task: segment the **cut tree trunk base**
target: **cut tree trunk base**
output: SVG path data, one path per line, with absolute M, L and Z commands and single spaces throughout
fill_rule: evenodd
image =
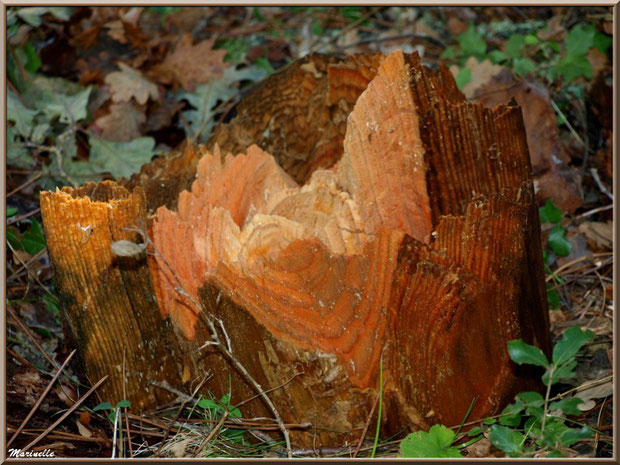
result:
M 220 396 L 232 389 L 232 404 L 254 397 L 240 409 L 246 417 L 274 417 L 252 385 L 213 345 L 208 320 L 214 321 L 221 341 L 273 401 L 284 422 L 309 426 L 291 430 L 291 440 L 298 446 L 328 447 L 359 440 L 378 393 L 379 370 L 384 369 L 382 435 L 439 424 L 458 425 L 475 399 L 469 420 L 497 413 L 519 390 L 537 388 L 534 374 L 515 366 L 509 359 L 505 343 L 519 337 L 549 352 L 548 327 L 538 212 L 534 199 L 529 156 L 520 109 L 513 104 L 489 108 L 465 101 L 445 67 L 436 74 L 421 65 L 419 55 L 394 52 L 389 55 L 354 56 L 343 60 L 309 57 L 268 79 L 239 105 L 237 118 L 216 128 L 207 148 L 187 144 L 172 156 L 153 161 L 120 187 L 110 181 L 41 195 L 42 214 L 69 332 L 80 348 L 88 376 L 111 375 L 101 394 L 108 400 L 130 399 L 133 406 L 152 407 L 167 396 L 147 383 L 161 379 L 186 392 L 209 374 L 201 392 Z M 138 242 L 137 233 L 123 230 L 145 224 L 151 243 L 145 252 L 129 257 L 113 257 L 111 243 L 123 239 Z

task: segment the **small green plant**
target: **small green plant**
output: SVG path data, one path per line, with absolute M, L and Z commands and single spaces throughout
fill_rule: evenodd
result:
M 43 234 L 42 227 L 40 223 L 34 219 L 30 221 L 30 226 L 26 231 L 22 233 L 14 226 L 8 226 L 6 230 L 6 240 L 14 250 L 24 251 L 31 255 L 35 255 L 43 250 L 46 246 L 46 240 Z M 16 213 L 16 209 L 7 209 L 7 216 L 11 216 Z
M 114 423 L 117 415 L 120 408 L 128 408 L 132 405 L 129 401 L 125 400 L 121 400 L 114 406 L 109 402 L 103 402 L 99 404 L 93 408 L 93 412 L 104 410 L 102 411 L 110 411 L 108 415 L 108 419 L 109 419 L 111 423 Z
M 565 398 L 550 403 L 551 386 L 558 382 L 572 378 L 576 375 L 575 370 L 577 363 L 575 356 L 584 345 L 594 339 L 593 331 L 583 331 L 578 327 L 571 327 L 564 332 L 561 339 L 554 347 L 551 362 L 540 349 L 517 339 L 508 343 L 508 349 L 511 359 L 518 364 L 528 364 L 546 368 L 541 380 L 547 387 L 544 398 L 540 393 L 531 391 L 518 394 L 515 398 L 515 402 L 506 407 L 499 418 L 499 424 L 491 425 L 488 436 L 491 443 L 511 457 L 537 456 L 556 457 L 564 457 L 567 449 L 580 440 L 591 437 L 594 431 L 590 428 L 568 419 L 564 415 L 577 415 L 581 413 L 578 406 L 583 400 L 576 397 Z M 582 427 L 579 428 L 568 427 L 567 421 Z
M 461 458 L 461 449 L 487 436 L 491 443 L 511 457 L 530 457 L 535 456 L 564 457 L 567 449 L 577 442 L 592 437 L 594 430 L 587 426 L 566 418 L 567 415 L 578 415 L 582 413 L 577 407 L 584 401 L 577 397 L 569 397 L 551 402 L 551 386 L 557 383 L 574 377 L 577 364 L 575 356 L 585 344 L 593 340 L 594 336 L 592 331 L 583 331 L 578 327 L 571 327 L 564 332 L 561 339 L 554 347 L 551 362 L 540 349 L 521 340 L 513 340 L 508 343 L 508 351 L 511 358 L 516 364 L 528 364 L 542 367 L 546 370 L 542 376 L 542 382 L 547 387 L 545 396 L 533 391 L 523 392 L 515 396 L 515 402 L 505 407 L 498 417 L 484 419 L 480 425 L 471 429 L 467 434 L 472 439 L 458 446 L 453 446 L 460 429 L 456 432 L 442 425 L 435 425 L 427 432 L 410 433 L 400 444 L 402 455 L 407 458 Z M 577 428 L 567 426 L 567 422 L 581 426 Z
M 539 214 L 541 223 L 550 223 L 555 225 L 549 233 L 547 240 L 547 246 L 543 251 L 544 264 L 546 273 L 551 275 L 554 281 L 558 284 L 564 284 L 564 282 L 560 277 L 553 273 L 549 267 L 550 256 L 549 251 L 553 252 L 557 256 L 566 256 L 570 254 L 571 248 L 571 244 L 566 238 L 566 229 L 560 223 L 563 217 L 563 212 L 553 204 L 552 200 L 548 199 L 543 207 L 539 207 Z M 547 300 L 551 309 L 556 309 L 561 307 L 560 297 L 554 285 L 548 282 L 546 286 L 547 294 Z

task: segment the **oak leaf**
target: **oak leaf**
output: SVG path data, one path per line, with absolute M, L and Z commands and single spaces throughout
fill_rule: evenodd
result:
M 98 118 L 95 122 L 98 127 L 102 130 L 101 135 L 104 139 L 123 142 L 132 140 L 141 136 L 141 127 L 145 122 L 146 118 L 144 113 L 137 108 L 130 102 L 123 102 L 110 105 L 110 113 L 102 117 Z
M 160 82 L 167 84 L 180 84 L 185 90 L 193 91 L 197 85 L 206 83 L 223 75 L 226 65 L 223 61 L 227 50 L 213 50 L 215 39 L 205 40 L 194 45 L 190 35 L 186 33 L 180 41 L 173 52 L 168 54 L 163 62 L 152 69 L 153 76 Z
M 113 102 L 129 102 L 132 97 L 141 105 L 145 104 L 149 98 L 156 101 L 159 97 L 157 86 L 144 77 L 140 72 L 123 63 L 117 63 L 121 71 L 115 71 L 109 74 L 105 77 L 105 81 L 110 87 Z

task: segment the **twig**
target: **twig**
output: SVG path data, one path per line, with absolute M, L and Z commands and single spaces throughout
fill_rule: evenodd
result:
M 566 124 L 566 125 L 573 136 L 582 146 L 586 146 L 586 145 L 583 140 L 576 131 L 570 123 L 564 114 L 559 108 L 552 98 L 551 103 L 554 110 L 560 117 L 564 124 Z
M 30 258 L 26 263 L 25 261 L 25 266 L 27 267 L 33 262 L 39 259 L 47 250 L 47 248 L 44 248 L 36 254 Z M 7 278 L 7 281 L 10 281 L 19 275 L 21 275 L 22 269 L 25 267 L 23 266 L 14 272 L 13 272 L 11 276 Z
M 58 370 L 44 391 L 39 397 L 37 401 L 32 408 L 29 413 L 17 429 L 11 438 L 6 445 L 7 449 L 10 445 L 17 437 L 23 429 L 34 414 L 46 396 L 47 395 L 65 367 L 71 359 L 75 353 L 77 349 L 71 352 L 66 359 L 62 365 Z
M 22 449 L 22 452 L 25 452 L 29 449 L 35 445 L 66 418 L 90 396 L 108 377 L 108 375 L 106 375 L 97 382 L 86 394 L 76 401 L 76 403 L 70 408 L 55 422 L 42 433 L 34 440 Z
M 201 453 L 204 448 L 208 443 L 215 435 L 219 431 L 229 414 L 229 410 L 227 409 L 222 416 L 220 420 L 211 430 L 201 443 L 196 451 L 191 457 L 196 458 L 200 452 Z
M 613 201 L 614 201 L 614 197 L 613 196 L 604 185 L 601 180 L 599 176 L 597 168 L 590 168 L 590 171 L 600 191 Z
M 28 180 L 19 186 L 17 187 L 6 195 L 7 198 L 18 192 L 26 187 L 31 184 L 43 175 L 43 171 L 39 171 L 36 175 L 32 177 Z
M 362 433 L 357 446 L 351 458 L 356 458 L 358 454 L 363 443 L 364 439 L 366 435 L 375 410 L 379 400 L 380 396 L 378 392 L 375 400 L 366 421 L 365 426 Z
M 217 343 L 216 346 L 220 351 L 239 371 L 261 396 L 273 414 L 285 440 L 288 459 L 292 457 L 290 438 L 289 432 L 284 423 L 276 407 L 260 385 L 252 376 L 238 359 L 223 345 L 212 318 L 204 312 L 202 306 L 197 303 L 193 297 L 186 292 L 174 270 L 157 248 L 144 229 L 132 228 L 125 228 L 139 233 L 143 238 L 146 243 L 152 246 L 156 256 L 161 259 L 168 269 L 178 286 L 175 290 L 177 293 L 187 298 L 197 311 L 196 313 L 202 321 L 208 325 L 213 341 Z
M 27 272 L 36 282 L 46 293 L 53 297 L 55 297 L 52 292 L 48 290 L 45 286 L 39 279 L 28 267 L 15 251 L 15 250 L 11 244 L 7 241 L 6 243 L 13 253 L 13 255 L 20 263 L 26 270 Z
M 557 275 L 560 272 L 565 270 L 569 268 L 575 264 L 587 260 L 592 260 L 596 258 L 606 256 L 610 256 L 614 254 L 611 252 L 603 252 L 599 253 L 596 253 L 581 257 L 571 261 L 561 266 L 553 272 Z M 546 283 L 553 279 L 553 275 L 546 276 Z
M 53 367 L 59 368 L 58 364 L 46 353 L 32 334 L 28 329 L 21 321 L 10 306 L 6 305 L 6 310 L 9 314 L 16 322 L 19 326 L 26 334 L 36 347 L 41 353 L 48 361 L 51 365 Z
M 590 210 L 577 216 L 576 219 L 583 218 L 594 214 L 612 209 L 613 209 L 614 204 L 613 203 L 608 205 Z
M 15 218 L 8 222 L 7 221 L 7 226 L 11 225 L 28 218 L 40 212 L 40 207 L 38 208 L 18 217 Z

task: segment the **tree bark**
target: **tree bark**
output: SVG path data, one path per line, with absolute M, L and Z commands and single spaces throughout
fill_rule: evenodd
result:
M 203 388 L 219 396 L 232 389 L 234 403 L 257 396 L 256 383 L 268 394 L 286 423 L 311 424 L 310 428 L 290 431 L 293 442 L 301 446 L 330 446 L 358 440 L 378 393 L 379 371 L 383 369 L 383 434 L 427 427 L 435 423 L 459 424 L 475 399 L 469 420 L 497 413 L 518 390 L 537 387 L 534 374 L 517 368 L 509 359 L 505 343 L 519 337 L 549 352 L 548 323 L 538 216 L 525 133 L 519 107 L 512 104 L 489 108 L 465 101 L 445 66 L 435 73 L 422 66 L 418 55 L 395 52 L 389 55 L 356 56 L 341 61 L 311 56 L 269 79 L 238 106 L 236 119 L 215 129 L 209 148 L 188 145 L 171 158 L 156 161 L 124 184 L 134 191 L 103 184 L 122 198 L 134 198 L 137 205 L 125 221 L 97 224 L 108 236 L 96 240 L 103 260 L 96 269 L 92 253 L 74 237 L 58 240 L 62 212 L 77 208 L 56 206 L 78 202 L 92 209 L 61 220 L 78 232 L 77 222 L 118 205 L 115 197 L 93 198 L 94 187 L 42 195 L 42 211 L 51 255 L 69 321 L 87 329 L 74 334 L 82 347 L 97 333 L 106 352 L 84 352 L 87 373 L 109 374 L 113 367 L 102 358 L 119 355 L 119 335 L 110 343 L 109 327 L 129 326 L 128 313 L 142 326 L 129 338 L 145 343 L 166 362 L 166 380 L 177 387 L 211 374 Z M 117 228 L 141 219 L 151 240 L 147 254 L 115 261 L 109 249 L 112 241 L 137 238 Z M 262 398 L 258 397 L 242 406 L 244 416 L 274 416 Z M 80 312 L 80 305 L 92 294 L 102 296 L 96 305 L 116 316 L 114 322 L 94 312 Z M 242 373 L 214 345 L 211 320 L 223 347 L 248 372 Z M 100 279 L 110 263 L 123 282 Z M 133 293 L 156 297 L 157 306 L 134 298 Z M 170 181 L 163 197 L 155 186 L 163 178 Z M 154 368 L 147 363 L 139 370 L 157 380 Z M 106 391 L 114 400 L 120 395 L 118 383 Z M 127 297 L 122 304 L 110 297 L 110 291 Z M 140 405 L 152 405 L 159 399 L 143 397 Z M 63 251 L 71 246 L 74 251 L 69 260 Z M 134 343 L 132 354 L 145 348 Z M 172 333 L 162 321 L 172 321 Z

